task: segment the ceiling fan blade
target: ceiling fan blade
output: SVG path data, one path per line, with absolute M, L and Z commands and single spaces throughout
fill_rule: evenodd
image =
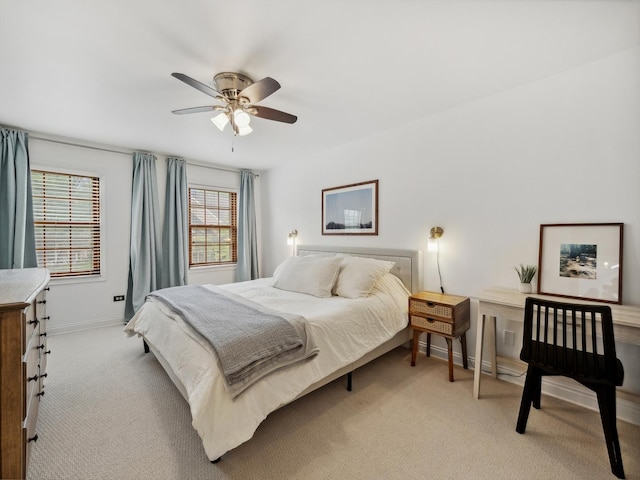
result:
M 181 73 L 177 73 L 173 72 L 171 75 L 192 87 L 197 89 L 204 93 L 213 97 L 224 96 L 214 89 L 188 76 Z
M 245 88 L 238 95 L 249 99 L 249 103 L 253 104 L 258 102 L 272 94 L 282 87 L 280 85 L 274 78 L 267 77 L 257 82 L 256 82 Z
M 261 118 L 292 124 L 297 121 L 297 116 L 284 112 L 267 107 L 259 106 L 252 105 L 249 111 L 254 115 Z
M 222 107 L 216 106 L 203 106 L 199 107 L 195 107 L 180 109 L 172 111 L 172 113 L 180 115 L 184 114 L 197 113 L 205 112 L 218 111 Z

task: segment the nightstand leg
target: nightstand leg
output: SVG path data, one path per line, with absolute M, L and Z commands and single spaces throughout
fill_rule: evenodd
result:
M 429 357 L 430 357 L 430 353 L 431 337 L 431 333 L 427 332 L 426 341 L 426 356 Z
M 468 369 L 468 359 L 467 350 L 466 333 L 463 333 L 460 338 L 463 360 L 463 365 L 464 369 Z
M 448 351 L 448 359 L 449 377 L 449 381 L 452 382 L 454 381 L 453 372 L 453 360 L 452 343 L 452 339 L 447 337 L 445 337 L 447 343 Z
M 415 366 L 417 353 L 418 349 L 418 344 L 419 336 L 421 332 L 417 330 L 414 329 L 413 335 L 412 348 L 411 366 Z

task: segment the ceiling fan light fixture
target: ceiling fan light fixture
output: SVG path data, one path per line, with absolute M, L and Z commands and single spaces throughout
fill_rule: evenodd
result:
M 225 127 L 229 122 L 229 120 L 226 113 L 221 113 L 215 117 L 211 118 L 212 123 L 221 131 L 223 131 Z
M 174 72 L 171 75 L 179 80 L 225 104 L 173 110 L 172 113 L 180 115 L 190 113 L 211 112 L 212 110 L 220 114 L 210 119 L 220 131 L 224 131 L 227 123 L 231 123 L 233 134 L 243 136 L 253 131 L 249 124 L 252 116 L 275 121 L 292 124 L 297 121 L 297 116 L 268 107 L 260 107 L 253 105 L 280 89 L 280 83 L 268 76 L 257 82 L 253 82 L 248 76 L 239 73 L 225 72 L 214 75 L 213 88 L 181 73 Z
M 243 126 L 239 126 L 238 124 L 238 131 L 237 135 L 242 136 L 247 135 L 253 131 L 253 130 L 249 125 Z
M 240 128 L 244 127 L 248 127 L 248 126 L 250 122 L 250 115 L 246 112 L 241 109 L 236 109 L 233 114 L 234 116 L 234 121 L 236 125 Z

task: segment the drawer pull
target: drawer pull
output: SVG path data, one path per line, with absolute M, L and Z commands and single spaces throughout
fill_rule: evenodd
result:
M 42 378 L 46 378 L 48 375 L 48 373 L 46 373 L 39 376 Z
M 46 287 L 42 290 L 46 291 L 50 291 L 50 287 Z
M 45 347 L 45 345 L 40 345 L 34 348 L 38 349 L 44 349 Z
M 46 321 L 50 320 L 50 316 L 46 316 L 41 319 L 43 320 L 48 320 Z
M 28 324 L 34 324 L 34 326 L 38 324 L 41 321 L 37 319 L 33 319 L 33 320 L 28 321 Z
M 29 442 L 33 442 L 31 441 L 36 442 L 38 439 L 38 434 L 35 435 L 27 440 Z
M 44 390 L 40 392 L 35 395 L 35 396 L 40 397 L 44 396 L 45 392 Z
M 51 350 L 46 350 L 48 351 L 44 351 L 43 354 L 47 355 L 51 353 Z
M 26 379 L 29 381 L 35 381 L 40 377 L 37 374 L 35 375 Z
M 42 300 L 36 302 L 39 304 L 46 304 L 47 302 L 46 298 L 45 300 Z
M 43 337 L 43 336 L 45 337 L 47 336 L 47 332 L 43 332 L 45 333 L 42 333 L 38 336 Z

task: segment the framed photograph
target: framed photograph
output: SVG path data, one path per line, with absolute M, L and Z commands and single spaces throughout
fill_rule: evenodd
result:
M 378 235 L 378 180 L 364 182 L 326 189 L 322 189 L 322 235 Z
M 560 296 L 591 301 L 620 304 L 622 297 L 623 223 L 581 223 L 579 224 L 552 224 L 540 225 L 540 233 L 537 289 L 539 294 Z

